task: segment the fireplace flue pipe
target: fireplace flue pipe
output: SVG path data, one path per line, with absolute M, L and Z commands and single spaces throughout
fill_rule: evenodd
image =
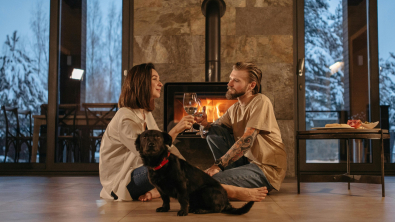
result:
M 221 50 L 221 35 L 220 31 L 221 29 L 220 18 L 225 14 L 226 8 L 226 3 L 222 0 L 204 0 L 202 4 L 201 9 L 203 14 L 206 18 L 205 29 L 205 82 L 220 82 L 221 72 L 220 73 L 221 67 L 220 58 Z

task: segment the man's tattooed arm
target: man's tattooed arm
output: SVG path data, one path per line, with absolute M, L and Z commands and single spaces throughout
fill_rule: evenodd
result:
M 225 155 L 221 157 L 222 162 L 222 166 L 225 167 L 231 164 L 236 161 L 244 155 L 252 146 L 259 132 L 259 130 L 254 128 L 247 127 L 244 134 L 243 135 L 228 151 Z

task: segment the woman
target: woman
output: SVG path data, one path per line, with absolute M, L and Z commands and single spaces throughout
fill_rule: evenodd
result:
M 159 98 L 162 86 L 163 86 L 159 79 L 159 75 L 155 69 L 153 64 L 149 63 L 134 66 L 128 73 L 124 81 L 118 103 L 119 109 L 108 126 L 103 136 L 100 151 L 100 159 L 99 166 L 100 180 L 103 188 L 100 194 L 102 198 L 128 201 L 133 200 L 137 200 L 145 201 L 160 197 L 159 192 L 149 183 L 148 174 L 148 170 L 143 164 L 134 144 L 137 135 L 148 129 L 160 130 L 159 129 L 151 113 L 154 109 L 154 99 Z M 260 201 L 266 196 L 267 190 L 263 188 L 250 189 L 224 185 L 231 199 Z M 194 120 L 193 116 L 189 115 L 183 117 L 179 123 L 169 132 L 174 141 L 178 134 L 182 132 L 186 129 L 190 129 Z M 171 146 L 170 152 L 182 159 L 184 159 L 176 147 Z
M 118 104 L 119 109 L 108 126 L 103 136 L 100 151 L 100 160 L 99 164 L 100 180 L 103 187 L 99 197 L 122 200 L 135 200 L 144 195 L 139 199 L 143 201 L 160 196 L 159 194 L 149 182 L 148 177 L 148 169 L 144 167 L 141 159 L 135 148 L 134 142 L 138 135 L 147 129 L 152 129 L 159 130 L 151 112 L 154 108 L 154 99 L 159 98 L 162 85 L 153 64 L 149 63 L 134 66 L 128 73 L 123 84 Z M 193 116 L 185 116 L 169 133 L 174 140 L 180 132 L 190 128 L 193 123 Z M 172 146 L 170 152 L 183 159 L 176 147 Z

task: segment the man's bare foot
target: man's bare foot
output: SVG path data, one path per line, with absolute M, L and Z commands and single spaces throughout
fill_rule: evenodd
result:
M 254 188 L 245 188 L 222 184 L 223 188 L 224 187 L 228 194 L 229 199 L 231 200 L 250 201 L 260 202 L 260 201 L 264 200 L 267 195 L 268 191 L 266 187 Z
M 153 200 L 151 199 L 159 198 L 160 196 L 160 195 L 157 189 L 155 187 L 153 190 L 149 191 L 143 195 L 142 195 L 137 199 L 143 202 Z

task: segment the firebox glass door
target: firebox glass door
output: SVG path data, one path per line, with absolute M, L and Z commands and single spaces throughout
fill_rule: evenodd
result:
M 225 94 L 221 92 L 222 93 L 197 93 L 197 96 L 200 102 L 200 105 L 197 112 L 201 112 L 204 106 L 206 107 L 207 120 L 210 122 L 214 122 L 216 120 L 225 113 L 228 108 L 234 104 L 238 100 L 228 100 L 225 98 Z M 174 112 L 173 119 L 166 128 L 170 131 L 184 116 L 188 115 L 184 109 L 183 104 L 183 92 L 177 92 L 174 96 L 174 104 L 173 102 Z M 194 123 L 194 128 L 198 129 L 198 125 Z M 183 133 L 188 133 L 187 131 Z

